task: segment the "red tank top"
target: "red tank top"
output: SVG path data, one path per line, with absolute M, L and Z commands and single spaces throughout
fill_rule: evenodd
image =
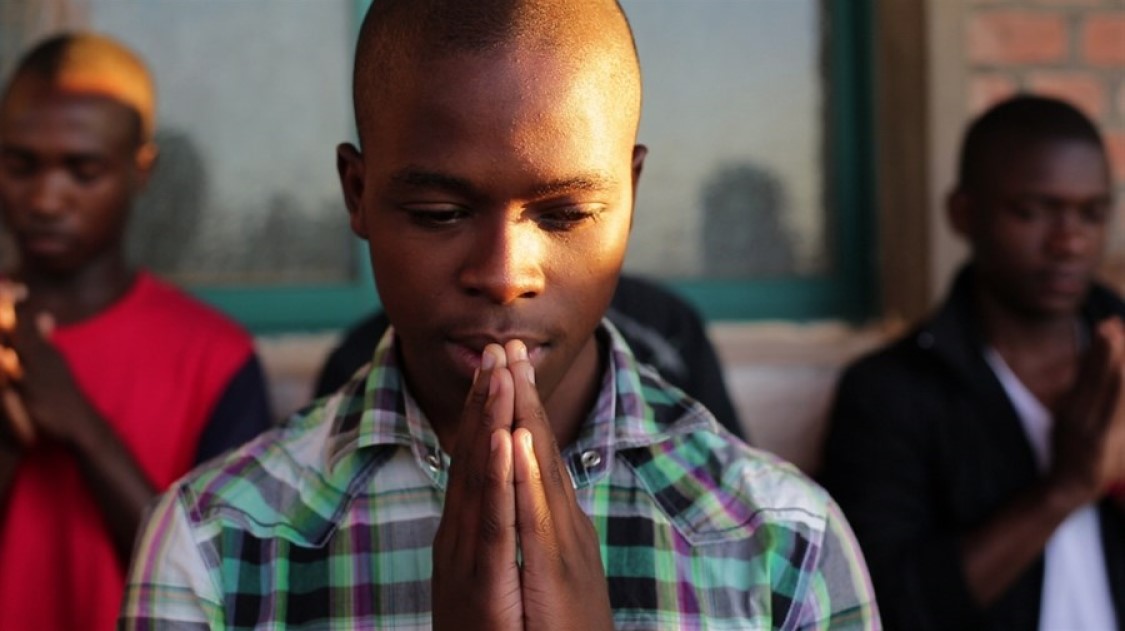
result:
M 163 489 L 191 468 L 201 432 L 227 384 L 253 352 L 251 337 L 226 317 L 146 273 L 141 273 L 128 293 L 114 305 L 90 319 L 55 330 L 53 340 L 66 359 L 82 391 L 113 428 L 157 488 Z M 16 630 L 113 629 L 122 596 L 124 574 L 99 510 L 80 475 L 75 459 L 59 445 L 40 444 L 24 455 L 4 507 L 0 507 L 0 628 Z

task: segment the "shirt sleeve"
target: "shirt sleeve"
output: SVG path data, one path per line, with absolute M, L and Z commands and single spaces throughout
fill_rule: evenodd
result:
M 117 628 L 124 631 L 140 631 L 152 629 L 205 629 L 222 628 L 222 602 L 215 580 L 205 563 L 188 519 L 180 494 L 173 489 L 161 497 L 145 520 L 136 543 Z
M 242 366 L 231 378 L 214 408 L 200 437 L 196 452 L 195 464 L 197 465 L 246 442 L 268 429 L 273 422 L 264 372 L 256 354 L 250 354 Z
M 829 500 L 824 537 L 817 551 L 814 566 L 801 600 L 795 604 L 796 624 L 786 627 L 803 630 L 819 630 L 823 629 L 876 631 L 882 627 L 873 589 L 861 551 L 843 515 L 835 502 Z

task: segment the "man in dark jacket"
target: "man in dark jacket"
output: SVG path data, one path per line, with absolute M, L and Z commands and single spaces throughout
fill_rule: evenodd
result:
M 1035 97 L 1018 97 L 994 107 L 971 125 L 962 148 L 959 181 L 947 204 L 953 228 L 971 244 L 971 261 L 960 273 L 945 304 L 913 333 L 849 367 L 838 388 L 826 451 L 825 485 L 841 504 L 865 553 L 888 629 L 1116 629 L 1125 621 L 1125 517 L 1118 490 L 1125 477 L 1125 393 L 1122 384 L 1125 341 L 1121 319 L 1125 304 L 1093 280 L 1105 243 L 1112 204 L 1108 161 L 1101 137 L 1090 121 L 1065 102 Z

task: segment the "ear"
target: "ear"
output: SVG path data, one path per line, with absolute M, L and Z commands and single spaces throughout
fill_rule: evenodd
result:
M 638 144 L 633 147 L 631 173 L 632 171 L 632 188 L 633 210 L 630 219 L 630 231 L 635 217 L 635 212 L 636 198 L 639 180 L 643 169 L 644 161 L 649 151 L 645 145 Z
M 946 210 L 949 223 L 954 232 L 966 241 L 970 240 L 971 232 L 971 209 L 972 203 L 969 194 L 960 189 L 956 189 L 948 195 L 946 202 Z
M 343 143 L 337 146 L 337 168 L 345 205 L 349 214 L 351 229 L 356 236 L 367 241 L 368 236 L 365 216 L 362 211 L 365 180 L 364 162 L 362 153 L 353 145 L 349 143 Z
M 154 167 L 159 157 L 159 148 L 153 141 L 146 141 L 139 146 L 134 155 L 134 165 L 137 175 L 137 189 L 140 190 L 146 186 L 151 176 Z
M 633 147 L 632 164 L 632 183 L 634 199 L 636 194 L 638 184 L 643 168 L 644 161 L 649 151 L 645 145 L 638 144 Z

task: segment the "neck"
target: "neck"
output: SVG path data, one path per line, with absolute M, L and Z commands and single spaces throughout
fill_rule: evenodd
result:
M 985 341 L 1002 353 L 1042 352 L 1057 348 L 1073 353 L 1075 349 L 1076 334 L 1079 318 L 1078 312 L 1046 315 L 1036 317 L 1014 310 L 977 283 L 974 287 L 977 312 Z
M 549 394 L 543 402 L 554 432 L 556 441 L 560 448 L 566 447 L 575 441 L 597 400 L 600 390 L 608 352 L 607 346 L 595 332 L 589 339 L 558 386 Z
M 977 284 L 975 289 L 978 314 L 986 342 L 999 353 L 1009 368 L 1031 393 L 1046 407 L 1056 413 L 1060 411 L 1068 393 L 1072 391 L 1077 377 L 1081 352 L 1078 327 L 1080 315 L 1076 312 L 1040 317 L 1031 317 L 1004 304 Z
M 15 278 L 28 287 L 27 309 L 35 312 L 46 311 L 53 316 L 58 324 L 64 325 L 74 323 L 96 315 L 124 296 L 132 285 L 136 272 L 128 266 L 120 252 L 95 259 L 77 271 L 59 274 L 26 266 L 19 267 Z

